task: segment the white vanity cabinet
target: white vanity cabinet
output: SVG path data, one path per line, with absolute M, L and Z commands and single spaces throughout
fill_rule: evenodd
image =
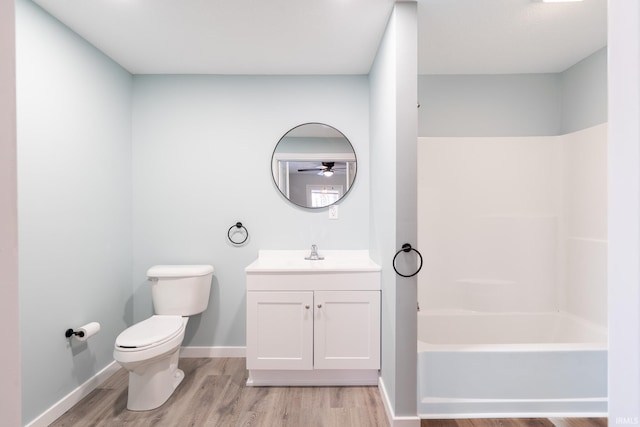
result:
M 247 268 L 247 368 L 249 372 L 248 385 L 353 385 L 376 384 L 380 365 L 380 267 L 370 261 L 366 251 L 341 251 L 340 255 L 362 252 L 363 262 L 340 265 L 331 262 L 315 261 L 281 263 L 264 261 L 265 253 L 295 252 L 293 259 L 305 261 L 303 251 L 261 251 L 259 259 Z M 327 260 L 333 255 L 332 251 L 327 251 Z
M 304 370 L 313 369 L 313 330 L 314 326 L 313 303 L 313 292 L 279 292 L 247 291 L 247 329 L 246 333 L 247 347 L 246 361 L 247 369 L 267 369 Z
M 378 370 L 380 366 L 380 291 L 314 291 L 314 369 L 371 369 Z
M 303 292 L 249 291 L 247 295 L 247 369 L 282 369 L 286 370 L 303 369 L 379 369 L 380 359 L 380 291 L 307 291 Z

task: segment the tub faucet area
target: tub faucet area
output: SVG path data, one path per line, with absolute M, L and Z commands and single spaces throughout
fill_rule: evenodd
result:
M 311 252 L 309 256 L 305 257 L 306 260 L 322 260 L 325 258 L 323 257 L 318 255 L 317 249 L 317 245 L 313 244 L 312 244 L 311 248 Z

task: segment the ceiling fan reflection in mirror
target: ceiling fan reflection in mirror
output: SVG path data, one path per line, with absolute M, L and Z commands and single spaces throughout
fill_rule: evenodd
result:
M 335 171 L 341 170 L 345 170 L 347 167 L 336 167 L 335 164 L 337 162 L 322 162 L 322 166 L 317 166 L 313 168 L 299 169 L 298 168 L 298 172 L 317 172 L 318 175 L 322 175 L 328 177 L 332 176 Z M 344 165 L 344 163 L 339 163 L 339 165 Z

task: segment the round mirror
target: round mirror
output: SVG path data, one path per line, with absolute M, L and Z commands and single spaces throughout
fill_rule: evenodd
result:
M 343 198 L 349 191 L 353 184 L 356 173 L 356 158 L 354 150 L 348 139 L 338 130 L 328 125 L 319 123 L 307 123 L 295 127 L 289 131 L 280 139 L 275 148 L 272 158 L 272 171 L 274 182 L 282 194 L 290 201 L 299 206 L 307 208 L 321 208 L 334 204 Z

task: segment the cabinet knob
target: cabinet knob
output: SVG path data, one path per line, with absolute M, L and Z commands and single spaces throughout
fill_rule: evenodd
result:
M 305 304 L 305 309 L 309 309 L 310 307 L 311 306 L 307 304 L 306 306 Z
M 318 304 L 317 307 L 318 308 L 322 308 L 322 304 Z

